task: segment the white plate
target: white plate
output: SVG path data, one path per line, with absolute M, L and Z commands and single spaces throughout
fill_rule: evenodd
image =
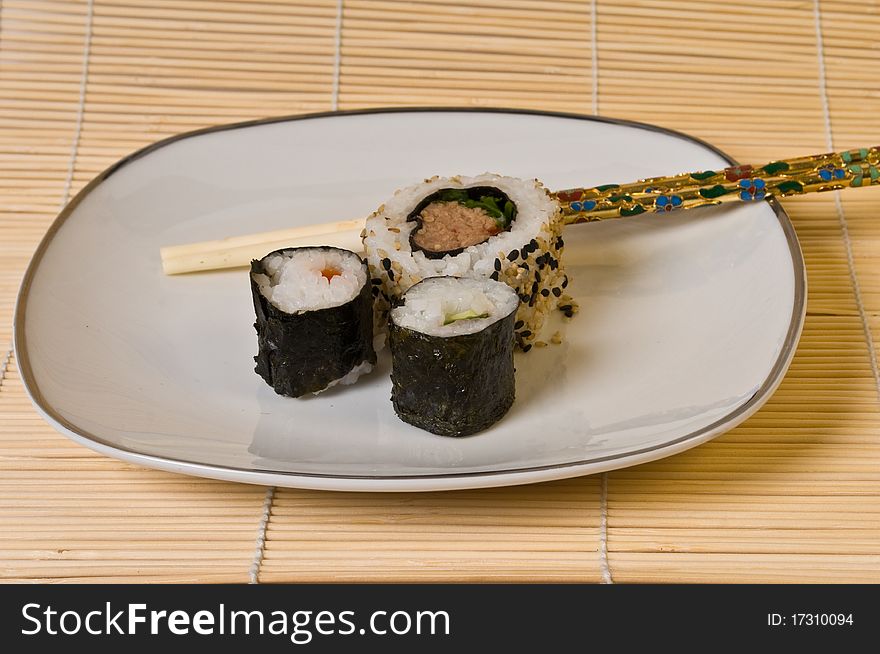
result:
M 435 436 L 398 421 L 391 407 L 387 352 L 376 373 L 353 386 L 300 400 L 276 396 L 253 371 L 256 342 L 247 272 L 241 270 L 173 277 L 162 276 L 158 251 L 164 245 L 365 215 L 397 188 L 434 174 L 494 172 L 541 179 L 553 190 L 726 166 L 730 161 L 712 147 L 682 135 L 647 126 L 563 115 L 499 111 L 430 110 L 362 112 L 287 118 L 209 129 L 163 141 L 123 160 L 90 183 L 59 216 L 36 253 L 23 281 L 15 321 L 15 348 L 25 384 L 37 408 L 53 426 L 76 441 L 116 458 L 170 471 L 253 483 L 340 490 L 430 490 L 506 485 L 582 475 L 653 460 L 693 447 L 738 424 L 765 402 L 784 374 L 799 336 L 805 305 L 805 279 L 801 254 L 791 226 L 781 207 L 767 202 L 569 227 L 565 254 L 581 314 L 563 328 L 565 343 L 517 355 L 517 400 L 508 415 L 488 431 L 462 440 Z

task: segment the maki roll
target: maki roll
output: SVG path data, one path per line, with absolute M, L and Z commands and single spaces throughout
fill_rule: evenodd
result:
M 489 174 L 473 177 L 436 177 L 399 191 L 367 219 L 363 239 L 377 302 L 377 328 L 384 329 L 385 315 L 395 299 L 425 277 L 454 276 L 501 281 L 515 289 L 519 301 L 516 319 L 516 343 L 527 352 L 539 334 L 548 313 L 557 307 L 568 283 L 561 260 L 563 246 L 561 209 L 556 199 L 536 180 L 526 180 Z
M 466 278 L 439 277 L 424 280 L 410 288 L 390 314 L 389 336 L 392 361 L 392 402 L 396 413 L 403 421 L 430 432 L 446 436 L 465 436 L 486 429 L 504 416 L 514 402 L 514 326 L 518 300 L 515 290 L 500 282 Z
M 337 384 L 352 384 L 377 363 L 373 343 L 373 306 L 367 267 L 357 253 L 330 247 L 304 247 L 278 250 L 252 262 L 250 274 L 259 350 L 256 358 L 256 372 L 279 394 L 296 397 L 309 393 L 317 394 Z

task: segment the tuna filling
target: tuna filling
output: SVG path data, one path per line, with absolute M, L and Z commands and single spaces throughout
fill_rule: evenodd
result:
M 413 250 L 420 250 L 430 258 L 441 258 L 448 254 L 454 255 L 460 253 L 464 248 L 482 243 L 498 233 L 508 230 L 516 214 L 516 207 L 506 194 L 493 187 L 476 187 L 464 189 L 442 189 L 425 198 L 408 217 L 408 221 L 416 221 L 419 225 L 411 232 L 410 241 Z

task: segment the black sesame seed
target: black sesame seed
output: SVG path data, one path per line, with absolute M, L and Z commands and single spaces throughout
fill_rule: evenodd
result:
M 513 261 L 514 261 L 518 258 L 519 254 L 518 250 L 513 250 L 507 255 L 507 259 L 512 262 Z
M 535 238 L 531 239 L 528 245 L 532 251 L 535 251 L 539 248 L 538 243 Z
M 521 348 L 524 353 L 529 351 L 532 347 L 531 343 L 526 345 Z
M 381 262 L 383 267 L 386 271 L 390 271 L 391 267 L 391 262 L 389 258 L 383 258 Z
M 539 285 L 537 281 L 534 281 L 532 287 L 532 294 L 534 294 L 538 291 L 539 287 Z
M 530 330 L 525 330 L 519 333 L 520 337 L 525 338 L 527 338 L 533 334 Z
M 526 271 L 529 271 L 530 269 L 529 265 L 527 263 L 523 262 L 524 263 L 520 264 L 520 267 Z
M 565 310 L 564 314 L 566 317 L 571 318 L 573 317 L 573 312 L 570 310 L 566 311 Z
M 562 290 L 558 287 L 554 287 L 552 290 L 553 295 L 556 297 L 560 297 L 562 293 Z
M 534 306 L 537 294 L 536 292 L 533 292 L 529 300 L 528 306 L 532 307 Z
M 495 259 L 494 263 L 494 267 L 496 271 L 500 272 L 502 268 L 502 265 L 500 260 L 499 259 Z
M 541 290 L 541 295 L 545 297 L 549 297 L 550 293 L 550 290 L 546 288 L 545 288 Z
M 564 241 L 562 236 L 559 236 L 556 241 L 556 249 L 560 249 L 564 247 Z
M 387 271 L 388 276 L 390 281 L 395 281 L 395 276 L 393 271 L 389 269 Z
M 520 294 L 520 298 L 521 302 L 525 303 L 529 303 L 530 295 L 528 294 Z
M 529 257 L 529 252 L 524 246 L 521 251 L 521 257 L 524 261 L 525 260 Z
M 377 278 L 374 278 L 370 280 L 373 285 L 381 285 L 382 281 L 381 279 Z
M 490 276 L 490 278 L 494 281 L 498 281 L 499 277 L 499 273 L 496 269 Z
M 571 311 L 572 309 L 572 305 L 570 304 L 566 304 L 564 305 L 560 305 L 559 304 L 558 309 L 564 312 Z
M 541 277 L 540 273 L 536 271 L 535 276 L 535 281 L 539 283 L 541 282 Z
M 555 271 L 558 267 L 559 263 L 558 260 L 551 258 L 549 264 L 551 270 Z
M 567 276 L 565 276 L 561 285 L 561 286 L 564 290 L 567 286 L 569 281 L 567 277 Z
M 519 320 L 515 322 L 514 329 L 518 329 L 517 330 L 524 326 L 524 322 L 523 320 Z

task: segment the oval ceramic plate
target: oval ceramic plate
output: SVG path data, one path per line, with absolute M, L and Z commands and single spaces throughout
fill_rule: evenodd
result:
M 789 220 L 778 205 L 766 202 L 568 227 L 565 257 L 581 312 L 571 323 L 558 323 L 565 342 L 517 355 L 517 400 L 508 415 L 488 431 L 462 440 L 425 433 L 398 420 L 391 406 L 388 352 L 383 353 L 378 370 L 355 385 L 301 400 L 276 396 L 253 371 L 256 346 L 248 276 L 244 269 L 166 278 L 160 269 L 159 246 L 366 215 L 397 188 L 429 176 L 491 172 L 541 180 L 552 190 L 727 166 L 731 161 L 714 148 L 683 135 L 644 125 L 566 115 L 512 111 L 407 110 L 358 112 L 282 118 L 204 130 L 163 141 L 121 161 L 88 185 L 59 216 L 35 254 L 22 286 L 15 321 L 15 349 L 26 386 L 38 410 L 62 433 L 100 452 L 135 463 L 177 472 L 261 484 L 343 490 L 432 490 L 517 484 L 594 473 L 656 459 L 693 447 L 738 424 L 765 402 L 784 374 L 799 336 L 806 299 L 802 257 Z

